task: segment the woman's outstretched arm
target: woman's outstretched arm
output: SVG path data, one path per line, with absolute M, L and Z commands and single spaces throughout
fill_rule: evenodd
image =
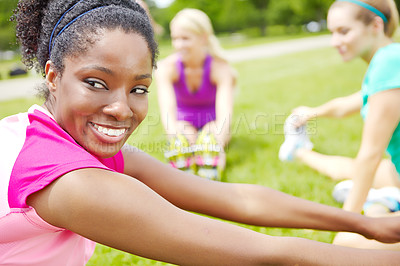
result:
M 300 126 L 304 124 L 309 120 L 313 118 L 320 117 L 326 117 L 341 118 L 355 113 L 361 110 L 362 103 L 362 99 L 361 92 L 359 91 L 350 95 L 342 97 L 335 98 L 325 103 L 315 107 L 301 106 L 295 108 L 291 113 L 296 116 L 296 126 Z
M 263 186 L 247 184 L 235 184 L 211 181 L 174 169 L 168 165 L 162 163 L 135 148 L 126 146 L 124 150 L 125 164 L 125 173 L 137 178 L 170 202 L 180 208 L 246 224 L 269 227 L 304 228 L 335 231 L 342 231 L 355 232 L 377 240 L 391 243 L 400 241 L 400 218 L 374 219 L 325 205 L 298 198 Z
M 52 225 L 67 229 L 100 243 L 131 253 L 150 258 L 182 265 L 291 265 L 295 264 L 316 265 L 342 264 L 357 265 L 390 265 L 400 260 L 400 253 L 361 250 L 341 247 L 298 238 L 278 237 L 267 236 L 241 227 L 204 217 L 181 210 L 164 199 L 140 181 L 125 175 L 99 169 L 81 169 L 66 174 L 42 190 L 30 196 L 28 200 L 29 205 L 33 206 L 41 217 Z

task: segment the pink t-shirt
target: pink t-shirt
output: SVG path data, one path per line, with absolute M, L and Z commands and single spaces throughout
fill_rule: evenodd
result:
M 50 113 L 40 106 L 35 105 L 30 108 L 28 112 L 8 117 L 0 121 L 0 258 L 0 265 L 85 265 L 93 253 L 95 245 L 92 241 L 65 229 L 52 226 L 40 218 L 36 213 L 34 209 L 26 204 L 26 200 L 29 195 L 42 189 L 61 176 L 71 171 L 83 168 L 99 168 L 123 173 L 124 167 L 124 161 L 121 151 L 111 158 L 105 159 L 97 158 L 89 153 L 76 143 L 72 137 L 61 128 L 52 117 Z

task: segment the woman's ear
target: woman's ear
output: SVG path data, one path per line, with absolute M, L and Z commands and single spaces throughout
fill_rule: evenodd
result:
M 373 27 L 376 33 L 380 33 L 380 32 L 384 33 L 385 28 L 383 27 L 385 27 L 383 19 L 378 16 L 375 16 L 374 20 L 373 21 Z
M 202 41 L 204 45 L 208 45 L 210 41 L 209 40 L 210 36 L 205 33 L 201 35 L 201 41 Z
M 53 64 L 50 60 L 48 61 L 47 61 L 45 66 L 46 84 L 48 86 L 50 93 L 54 93 L 56 91 L 57 87 L 56 85 L 57 73 L 54 68 Z

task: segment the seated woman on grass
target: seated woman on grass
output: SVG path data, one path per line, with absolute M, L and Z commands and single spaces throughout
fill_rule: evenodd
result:
M 289 117 L 285 126 L 286 132 L 286 138 L 280 149 L 279 156 L 282 161 L 294 159 L 298 160 L 328 176 L 335 180 L 350 179 L 336 187 L 345 189 L 335 190 L 336 198 L 344 201 L 344 209 L 349 211 L 358 212 L 364 211 L 366 215 L 400 215 L 400 78 L 400 44 L 394 42 L 392 38 L 398 27 L 399 21 L 399 16 L 395 2 L 391 0 L 344 0 L 334 2 L 328 11 L 327 25 L 332 34 L 332 44 L 338 51 L 345 62 L 359 57 L 369 65 L 364 78 L 361 91 L 345 97 L 337 98 L 314 108 L 305 106 L 297 107 Z M 356 158 L 327 155 L 313 151 L 305 129 L 306 122 L 312 117 L 343 117 L 359 111 L 365 121 L 363 130 L 361 144 Z M 351 246 L 400 250 L 400 245 L 387 245 L 367 240 L 361 236 L 356 235 L 338 234 L 334 242 Z M 386 151 L 391 159 L 382 159 Z M 371 186 L 380 189 L 370 191 Z M 342 190 L 341 196 L 336 192 Z
M 222 49 L 214 32 L 210 18 L 202 10 L 188 8 L 182 10 L 175 15 L 170 24 L 172 44 L 176 51 L 160 62 L 155 76 L 157 80 L 159 103 L 162 121 L 170 143 L 166 156 L 172 166 L 184 170 L 193 172 L 198 175 L 209 179 L 220 180 L 222 173 L 225 168 L 226 158 L 224 149 L 230 140 L 231 121 L 233 110 L 233 94 L 236 83 L 236 73 L 225 57 Z

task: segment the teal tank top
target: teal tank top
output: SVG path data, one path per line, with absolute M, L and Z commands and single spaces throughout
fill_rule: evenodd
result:
M 400 89 L 400 43 L 394 43 L 379 49 L 372 58 L 362 84 L 362 91 L 363 105 L 361 110 L 361 114 L 364 120 L 365 120 L 368 114 L 368 98 L 374 94 L 383 91 L 393 89 Z M 394 132 L 387 148 L 387 152 L 391 157 L 391 159 L 395 166 L 398 173 L 400 173 L 400 125 L 398 125 Z

